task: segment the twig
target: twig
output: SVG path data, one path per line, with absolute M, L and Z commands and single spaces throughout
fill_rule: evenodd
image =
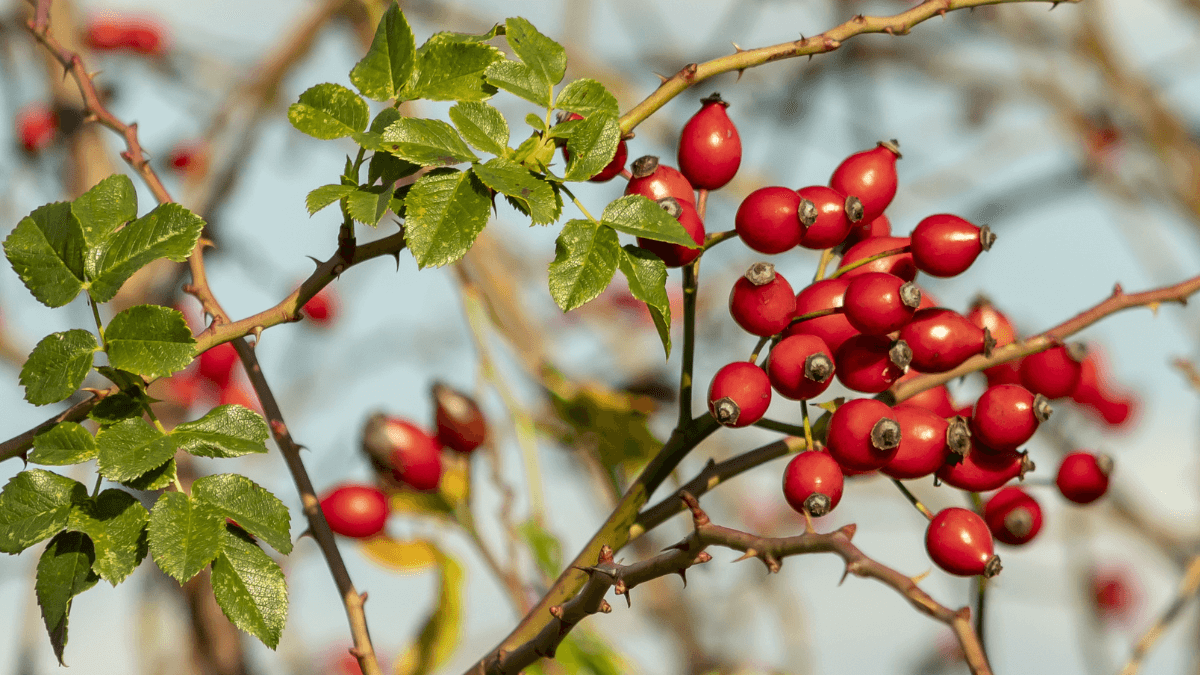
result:
M 1133 675 L 1137 673 L 1145 656 L 1153 647 L 1179 615 L 1188 602 L 1194 598 L 1200 589 L 1200 556 L 1195 556 L 1188 565 L 1184 577 L 1180 584 L 1176 597 L 1154 624 L 1138 641 L 1129 660 L 1120 672 L 1120 675 Z
M 693 532 L 663 553 L 638 563 L 623 565 L 614 562 L 612 549 L 606 546 L 598 553 L 596 564 L 579 566 L 588 578 L 578 594 L 550 608 L 551 621 L 532 639 L 477 663 L 467 673 L 478 675 L 502 675 L 516 672 L 543 657 L 553 657 L 557 647 L 573 627 L 588 615 L 610 612 L 612 608 L 604 597 L 611 587 L 631 605 L 631 591 L 641 583 L 670 574 L 680 574 L 686 584 L 686 569 L 713 559 L 705 550 L 708 546 L 720 546 L 745 553 L 739 560 L 759 558 L 770 572 L 778 572 L 785 557 L 813 553 L 834 553 L 845 561 L 845 574 L 875 579 L 899 592 L 919 611 L 951 627 L 959 641 L 971 671 L 977 675 L 989 675 L 991 670 L 970 621 L 971 611 L 966 607 L 955 610 L 942 605 L 918 587 L 913 579 L 870 558 L 850 542 L 857 527 L 848 525 L 830 533 L 821 534 L 811 530 L 792 537 L 768 538 L 713 524 L 692 495 L 684 492 L 678 496 L 692 512 Z

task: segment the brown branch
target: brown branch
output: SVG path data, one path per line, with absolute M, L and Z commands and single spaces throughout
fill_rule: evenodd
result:
M 1129 660 L 1120 672 L 1120 675 L 1136 675 L 1144 658 L 1180 614 L 1182 610 L 1196 595 L 1200 588 L 1200 556 L 1195 556 L 1188 565 L 1184 577 L 1180 584 L 1176 597 L 1154 624 L 1138 641 Z
M 779 60 L 834 51 L 846 40 L 865 33 L 907 34 L 914 26 L 936 16 L 943 16 L 950 11 L 987 5 L 1023 2 L 1051 2 L 1056 5 L 1060 2 L 1076 3 L 1081 0 L 927 0 L 918 6 L 890 17 L 870 17 L 859 15 L 816 36 L 756 49 L 745 50 L 739 49 L 733 54 L 701 63 L 688 64 L 673 76 L 665 79 L 654 92 L 621 117 L 621 131 L 626 135 L 669 101 L 691 86 L 721 73 L 743 70 Z
M 1110 297 L 1070 319 L 1038 335 L 995 349 L 989 358 L 978 354 L 954 369 L 943 373 L 925 374 L 897 384 L 884 394 L 890 394 L 890 403 L 900 402 L 930 388 L 946 383 L 963 376 L 1031 354 L 1046 350 L 1062 342 L 1066 338 L 1121 310 L 1144 306 L 1156 311 L 1161 304 L 1171 302 L 1186 304 L 1187 298 L 1200 290 L 1200 275 L 1176 284 L 1138 293 L 1126 294 L 1118 283 L 1115 287 Z
M 971 671 L 977 675 L 990 675 L 991 670 L 979 639 L 972 626 L 968 606 L 955 610 L 942 605 L 918 587 L 913 579 L 872 559 L 851 543 L 856 527 L 850 524 L 830 533 L 817 533 L 809 526 L 803 534 L 789 537 L 768 538 L 713 524 L 692 495 L 682 491 L 679 497 L 693 514 L 693 532 L 682 541 L 656 556 L 634 564 L 622 565 L 614 561 L 612 548 L 605 546 L 600 552 L 597 563 L 580 569 L 589 577 L 577 595 L 550 608 L 551 620 L 534 638 L 477 664 L 467 672 L 479 675 L 503 675 L 517 672 L 543 657 L 553 658 L 557 647 L 576 624 L 591 614 L 611 612 L 611 607 L 604 597 L 611 587 L 631 605 L 631 592 L 638 585 L 669 574 L 679 574 L 686 585 L 686 569 L 712 559 L 705 549 L 710 546 L 720 546 L 745 553 L 739 560 L 759 558 L 770 572 L 778 572 L 785 557 L 813 553 L 834 553 L 845 561 L 845 574 L 875 579 L 899 592 L 920 612 L 951 627 L 959 642 Z

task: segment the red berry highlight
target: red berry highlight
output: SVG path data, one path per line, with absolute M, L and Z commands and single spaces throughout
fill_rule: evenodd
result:
M 716 190 L 724 186 L 734 177 L 741 163 L 742 151 L 740 137 L 735 126 L 727 114 L 728 103 L 722 100 L 718 93 L 702 100 L 702 107 L 685 125 L 681 133 L 677 158 L 681 172 L 696 189 Z

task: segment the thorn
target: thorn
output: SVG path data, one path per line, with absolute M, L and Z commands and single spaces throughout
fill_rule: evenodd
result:
M 1157 301 L 1146 304 L 1151 311 L 1156 318 L 1161 303 Z
M 599 606 L 598 611 L 606 614 L 611 613 L 612 607 L 606 600 L 602 598 Z
M 1123 288 L 1121 284 L 1118 282 L 1114 284 L 1112 295 L 1115 296 L 1119 296 L 1124 294 Z
M 361 659 L 363 655 L 361 651 L 357 647 L 352 646 L 347 649 L 348 653 L 357 659 Z
M 614 553 L 612 547 L 605 543 L 600 550 L 598 562 L 599 564 L 612 563 L 614 560 Z
M 687 587 L 686 568 L 681 568 L 675 572 L 681 577 L 685 588 Z
M 753 548 L 748 548 L 741 557 L 740 557 L 732 562 L 740 562 L 749 559 L 757 557 L 757 551 Z
M 686 540 L 680 542 L 673 545 L 670 545 L 661 549 L 663 552 L 673 550 L 686 551 L 688 547 Z
M 841 586 L 849 575 L 850 573 L 850 568 L 848 563 L 845 568 L 842 576 L 838 583 L 838 586 Z
M 659 73 L 656 72 L 652 73 L 660 79 L 660 84 L 665 84 L 670 78 L 667 77 Z
M 392 254 L 394 256 L 396 263 L 396 270 L 398 273 L 399 269 L 400 252 L 396 250 L 396 252 Z
M 924 572 L 918 575 L 910 578 L 914 585 L 918 584 L 929 576 L 932 571 L 932 567 Z
M 261 339 L 261 335 L 264 329 L 263 325 L 255 325 L 251 330 L 254 336 L 254 342 L 250 345 L 252 349 L 257 347 Z
M 211 239 L 205 238 L 200 238 L 197 244 L 203 248 L 211 248 L 216 249 L 215 243 Z
M 311 527 L 307 528 L 297 536 L 297 541 L 298 541 L 306 536 L 312 537 L 315 541 L 315 537 L 313 534 Z
M 736 51 L 734 52 L 736 53 L 740 53 L 746 50 L 742 49 L 736 42 L 731 42 L 731 43 L 734 47 Z
M 857 23 L 865 23 L 866 19 L 864 15 L 860 13 L 856 15 L 851 19 Z
M 706 563 L 712 560 L 712 555 L 705 551 L 701 551 L 696 557 L 693 562 L 693 564 L 701 564 Z
M 737 72 L 737 78 L 735 79 L 735 83 L 740 81 L 741 76 L 744 74 L 745 70 L 744 68 L 742 69 L 738 69 Z
M 368 592 L 364 591 L 364 592 L 360 593 L 359 596 L 360 603 L 365 604 L 368 598 Z
M 631 589 L 626 586 L 623 580 L 619 579 L 614 586 L 614 592 L 620 595 L 624 595 L 627 601 L 627 607 L 631 609 Z
M 837 532 L 845 536 L 848 541 L 852 539 L 856 532 L 857 524 L 851 523 L 839 529 Z
M 1052 11 L 1061 3 L 1057 2 L 1053 2 L 1050 7 L 1048 11 Z
M 321 263 L 323 262 L 314 257 L 310 255 L 306 255 L 305 257 L 309 258 L 313 262 L 316 267 L 320 267 Z

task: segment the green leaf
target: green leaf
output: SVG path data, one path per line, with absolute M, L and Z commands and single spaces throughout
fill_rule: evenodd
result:
M 3 243 L 5 253 L 14 270 L 31 293 L 39 302 L 50 307 L 60 307 L 70 302 L 84 287 L 84 272 L 85 242 L 81 224 L 71 211 L 71 205 L 65 201 L 41 206 L 21 220 Z
M 298 102 L 289 107 L 288 117 L 293 126 L 300 131 L 321 140 L 330 140 L 347 136 L 366 129 L 370 115 L 368 106 L 362 98 L 346 87 L 337 84 L 325 83 L 314 86 L 300 95 Z
M 98 452 L 98 468 L 101 475 L 113 481 L 131 481 L 154 469 L 160 467 L 172 457 L 177 450 L 172 437 L 164 434 L 141 418 L 131 418 L 101 430 L 96 437 Z
M 88 293 L 98 302 L 106 302 L 114 297 L 124 282 L 135 272 L 156 259 L 165 258 L 175 262 L 183 262 L 195 247 L 204 226 L 204 220 L 178 204 L 168 203 L 159 206 L 144 216 L 132 222 L 111 236 L 99 251 L 95 274 Z
M 230 525 L 222 530 L 222 550 L 212 564 L 211 582 L 215 599 L 228 619 L 240 629 L 255 636 L 273 650 L 277 645 L 286 621 L 288 601 L 286 579 L 280 567 L 245 534 Z
M 551 103 L 552 86 L 546 82 L 536 71 L 529 66 L 521 62 L 508 60 L 498 60 L 488 66 L 485 75 L 488 83 L 494 86 L 507 91 L 545 108 L 549 108 Z
M 146 385 L 144 380 L 139 376 L 129 372 L 108 366 L 96 366 L 96 371 L 108 379 L 120 389 L 125 392 L 143 392 Z
M 479 34 L 444 31 L 432 34 L 418 50 L 418 54 L 422 54 L 435 47 L 457 44 L 474 44 L 483 43 L 491 40 L 501 33 L 501 24 L 495 24 L 489 31 Z
M 379 24 L 370 48 L 364 58 L 357 63 L 350 73 L 350 79 L 363 95 L 377 101 L 385 101 L 392 98 L 408 81 L 413 71 L 415 60 L 415 41 L 410 27 L 398 5 L 393 3 L 386 11 Z
M 405 201 L 406 216 L 405 227 L 407 247 L 411 250 L 420 268 L 445 265 L 454 262 L 463 256 L 486 225 L 489 216 L 490 200 L 487 188 L 470 172 L 448 170 L 430 172 L 417 181 L 410 190 Z
M 554 104 L 555 108 L 579 114 L 586 118 L 595 113 L 605 113 L 615 117 L 619 115 L 619 105 L 615 97 L 598 81 L 587 78 L 583 78 L 572 81 L 559 92 Z
M 378 179 L 383 186 L 389 188 L 398 180 L 416 173 L 422 167 L 399 158 L 387 152 L 374 152 L 368 164 L 368 177 L 367 184 L 372 186 Z
M 497 90 L 485 80 L 485 73 L 491 64 L 504 58 L 499 50 L 489 45 L 475 42 L 458 42 L 445 40 L 434 42 L 435 35 L 419 52 L 415 74 L 409 84 L 397 97 L 404 100 L 424 99 L 431 100 L 482 101 L 491 97 Z
M 513 153 L 512 159 L 518 163 L 536 171 L 547 173 L 546 168 L 553 159 L 556 148 L 550 137 L 534 132 L 531 136 L 521 143 Z
M 541 33 L 526 19 L 519 17 L 506 19 L 506 40 L 519 58 L 544 82 L 551 87 L 560 82 L 565 74 L 567 60 L 564 48 L 558 43 Z
M 242 528 L 261 539 L 285 556 L 292 551 L 292 543 L 290 533 L 290 515 L 287 508 L 277 497 L 248 478 L 237 474 L 217 474 L 204 477 L 195 481 L 192 488 L 192 499 L 207 504 L 220 514 L 235 521 Z
M 526 540 L 535 562 L 547 577 L 553 578 L 562 571 L 562 549 L 560 541 L 540 524 L 536 519 L 531 518 L 517 525 L 517 531 Z
M 163 464 L 132 479 L 119 481 L 121 484 L 136 490 L 153 491 L 164 489 L 175 481 L 177 477 L 177 471 L 176 460 L 172 458 Z
M 225 522 L 224 517 L 209 505 L 195 500 L 182 492 L 168 492 L 161 493 L 151 512 L 148 526 L 149 550 L 156 563 L 162 571 L 182 584 L 196 575 L 220 553 Z
M 525 122 L 537 132 L 544 133 L 548 131 L 547 123 L 544 118 L 533 113 L 528 113 L 525 118 Z
M 186 368 L 193 359 L 195 342 L 183 313 L 171 308 L 154 305 L 138 305 L 125 310 L 112 319 L 105 331 L 109 363 L 113 367 L 150 378 L 162 377 Z
M 666 290 L 667 270 L 663 261 L 651 253 L 634 245 L 627 245 L 622 248 L 618 262 L 621 270 L 627 279 L 630 290 L 634 297 L 646 303 L 668 357 L 671 349 L 670 330 L 671 316 L 670 303 Z
M 426 675 L 436 671 L 449 660 L 458 645 L 463 618 L 463 574 L 461 566 L 453 559 L 439 551 L 438 555 L 441 578 L 437 605 L 426 620 L 416 641 L 398 661 L 404 664 L 413 664 L 408 669 L 396 669 L 396 674 L 411 675 Z
M 97 348 L 96 339 L 89 331 L 74 329 L 51 334 L 39 341 L 22 367 L 19 380 L 26 390 L 25 399 L 35 405 L 45 405 L 66 399 L 80 387 L 93 365 L 93 355 Z
M 132 180 L 124 174 L 115 174 L 102 180 L 71 203 L 71 210 L 81 225 L 83 237 L 89 249 L 96 250 L 122 225 L 137 218 L 137 196 Z M 89 273 L 95 272 L 89 268 Z
M 574 309 L 597 297 L 608 285 L 617 267 L 617 259 L 621 249 L 616 232 L 609 227 L 587 220 L 571 220 L 566 223 L 556 243 L 556 257 L 549 267 L 549 284 L 552 297 L 564 312 Z
M 63 529 L 66 525 L 71 504 L 87 497 L 87 489 L 81 483 L 52 472 L 39 469 L 21 471 L 7 483 L 0 494 L 0 552 L 15 554 Z
M 214 408 L 198 420 L 177 425 L 170 433 L 178 448 L 195 456 L 227 458 L 256 453 L 267 453 L 265 442 L 269 436 L 269 429 L 264 419 L 252 410 L 239 405 L 223 405 Z
M 94 436 L 79 424 L 74 422 L 61 422 L 49 429 L 34 436 L 33 441 L 33 449 L 28 458 L 31 463 L 46 465 L 70 465 L 85 462 L 95 457 L 97 453 Z
M 93 570 L 102 578 L 115 586 L 128 577 L 144 558 L 147 553 L 146 525 L 149 519 L 149 514 L 139 501 L 130 493 L 117 489 L 107 489 L 94 498 L 89 498 L 76 503 L 70 513 L 67 530 L 85 533 L 94 545 L 95 555 Z
M 335 202 L 353 193 L 357 188 L 352 185 L 329 184 L 314 189 L 306 196 L 306 208 L 311 216 Z
M 132 417 L 140 417 L 144 412 L 144 403 L 153 402 L 141 392 L 134 394 L 122 392 L 110 395 L 101 400 L 88 414 L 88 418 L 93 420 L 103 425 L 110 425 Z
M 616 230 L 648 239 L 683 245 L 689 248 L 700 248 L 679 222 L 655 203 L 640 195 L 627 195 L 613 201 L 605 209 L 601 218 L 604 223 Z
M 50 542 L 39 560 L 35 585 L 35 591 L 49 637 L 54 651 L 60 665 L 64 665 L 63 653 L 67 640 L 68 617 L 73 598 L 94 586 L 99 578 L 92 570 L 95 554 L 92 542 L 83 534 L 76 532 L 61 532 Z
M 567 143 L 570 160 L 564 176 L 566 180 L 577 181 L 585 180 L 595 175 L 605 168 L 614 158 L 621 136 L 619 124 L 615 116 L 607 113 L 596 113 L 582 121 L 572 134 Z
M 484 184 L 490 188 L 523 204 L 522 211 L 530 215 L 533 224 L 544 224 L 554 222 L 560 214 L 561 204 L 556 200 L 554 190 L 550 183 L 540 178 L 524 167 L 510 160 L 498 157 L 485 163 L 475 165 L 472 170 Z
M 375 227 L 388 209 L 393 190 L 388 186 L 359 187 L 347 197 L 347 210 L 353 220 Z
M 389 152 L 401 158 L 423 166 L 446 166 L 466 162 L 473 162 L 479 159 L 464 142 L 452 126 L 439 120 L 412 118 L 401 118 L 389 126 L 383 133 L 381 139 L 383 147 Z
M 503 156 L 508 152 L 509 128 L 504 116 L 492 106 L 481 102 L 460 102 L 449 109 L 449 117 L 463 138 L 476 149 L 499 156 Z

